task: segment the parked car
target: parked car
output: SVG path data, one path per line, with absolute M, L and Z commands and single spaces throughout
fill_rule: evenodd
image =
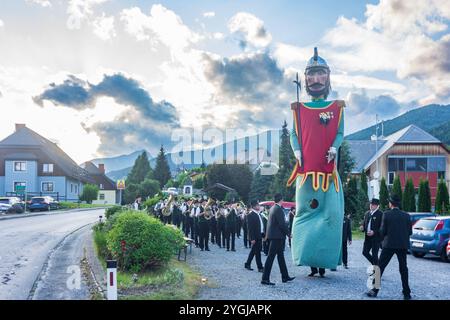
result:
M 447 246 L 446 250 L 448 259 L 450 259 L 450 239 L 447 244 Z
M 30 201 L 29 207 L 28 207 L 31 212 L 36 211 L 49 211 L 53 209 L 58 209 L 59 207 L 59 203 L 49 196 L 41 196 L 39 197 L 32 197 Z
M 410 246 L 412 254 L 416 257 L 423 257 L 427 254 L 433 254 L 441 257 L 442 261 L 448 261 L 446 249 L 450 236 L 450 216 L 435 216 L 437 217 L 425 218 L 420 219 L 413 227 L 413 233 L 410 239 Z
M 285 215 L 285 219 L 288 224 L 289 221 L 289 212 L 291 208 L 295 207 L 295 202 L 292 202 L 282 201 L 281 204 L 282 207 Z M 258 203 L 262 207 L 263 207 L 268 211 L 275 203 L 274 201 L 266 201 Z
M 23 201 L 19 198 L 17 197 L 0 197 L 0 212 L 7 213 L 23 213 L 25 210 L 25 205 Z
M 410 216 L 411 223 L 413 227 L 417 222 L 418 221 L 423 218 L 434 217 L 436 217 L 436 214 L 428 212 L 408 212 L 408 213 Z
M 167 189 L 167 193 L 175 195 L 178 195 L 178 191 L 177 188 L 173 187 L 171 187 Z

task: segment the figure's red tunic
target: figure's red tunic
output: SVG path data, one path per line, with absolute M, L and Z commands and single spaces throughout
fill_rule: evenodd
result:
M 321 108 L 315 108 L 309 107 L 302 103 L 292 103 L 291 106 L 293 113 L 295 128 L 301 149 L 302 157 L 302 163 L 297 162 L 287 184 L 289 186 L 293 183 L 298 176 L 302 176 L 300 187 L 305 182 L 308 175 L 312 175 L 314 189 L 318 190 L 320 186 L 320 182 L 319 177 L 322 176 L 322 187 L 323 191 L 327 191 L 330 177 L 337 180 L 337 175 L 334 174 L 336 167 L 335 159 L 328 163 L 326 156 L 336 137 L 341 119 L 344 102 L 340 100 L 330 102 L 328 105 Z M 335 180 L 336 191 L 338 191 L 338 184 Z

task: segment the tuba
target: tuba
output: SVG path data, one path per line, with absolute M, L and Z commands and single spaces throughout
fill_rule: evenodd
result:
M 170 208 L 175 199 L 175 196 L 172 194 L 170 194 L 169 199 L 165 207 L 163 208 L 162 213 L 163 216 L 170 216 L 171 212 L 170 213 Z
M 209 208 L 216 202 L 211 198 L 210 197 L 207 203 L 204 208 L 205 214 L 204 212 L 204 217 L 206 220 L 210 220 L 211 219 L 213 215 L 212 210 L 212 208 Z

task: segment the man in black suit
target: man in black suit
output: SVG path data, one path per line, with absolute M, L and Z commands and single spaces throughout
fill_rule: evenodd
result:
M 351 245 L 352 241 L 351 218 L 351 214 L 347 214 L 347 216 L 344 216 L 343 227 L 342 248 L 342 258 L 343 264 L 345 269 L 348 269 L 348 254 L 347 245 Z
M 268 255 L 264 266 L 264 270 L 261 283 L 265 285 L 274 285 L 274 283 L 270 282 L 270 274 L 275 257 L 276 255 L 282 277 L 282 282 L 292 281 L 295 277 L 291 277 L 289 276 L 284 257 L 284 250 L 285 238 L 291 236 L 285 221 L 285 217 L 284 212 L 281 206 L 282 194 L 275 194 L 275 205 L 270 209 L 267 227 L 267 233 L 266 238 L 270 240 Z
M 412 227 L 409 215 L 399 209 L 400 203 L 401 201 L 399 195 L 393 195 L 389 200 L 389 205 L 390 209 L 383 214 L 382 222 L 380 230 L 380 234 L 383 240 L 382 243 L 382 249 L 379 260 L 380 278 L 391 259 L 394 254 L 397 256 L 401 278 L 404 298 L 406 301 L 411 299 L 411 291 L 409 287 L 408 280 L 407 255 L 407 251 L 409 247 L 409 239 L 412 232 Z M 379 288 L 374 288 L 366 294 L 370 297 L 376 297 L 379 290 Z
M 252 211 L 246 216 L 248 233 L 247 235 L 249 240 L 251 244 L 251 249 L 244 267 L 249 270 L 253 270 L 250 266 L 254 256 L 256 258 L 256 262 L 257 266 L 259 272 L 263 272 L 263 265 L 261 260 L 262 240 L 264 232 L 264 227 L 262 219 L 259 213 L 260 208 L 256 200 L 251 201 L 251 205 Z
M 231 251 L 236 251 L 235 248 L 236 225 L 236 221 L 237 217 L 236 213 L 235 204 L 231 205 L 230 202 L 227 206 L 227 210 L 225 218 L 225 231 L 226 243 L 227 251 L 230 251 L 230 241 L 231 243 Z
M 380 230 L 382 219 L 383 213 L 379 209 L 379 199 L 373 198 L 370 204 L 370 210 L 366 212 L 364 219 L 363 225 L 361 227 L 361 231 L 363 231 L 365 235 L 365 238 L 363 246 L 363 251 L 362 253 L 372 265 L 378 265 L 379 258 L 378 257 L 378 252 L 380 248 L 380 244 L 381 240 Z

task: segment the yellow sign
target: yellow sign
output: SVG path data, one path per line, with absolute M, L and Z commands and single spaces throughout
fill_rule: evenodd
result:
M 118 180 L 117 183 L 117 188 L 118 190 L 122 190 L 125 189 L 125 180 Z

